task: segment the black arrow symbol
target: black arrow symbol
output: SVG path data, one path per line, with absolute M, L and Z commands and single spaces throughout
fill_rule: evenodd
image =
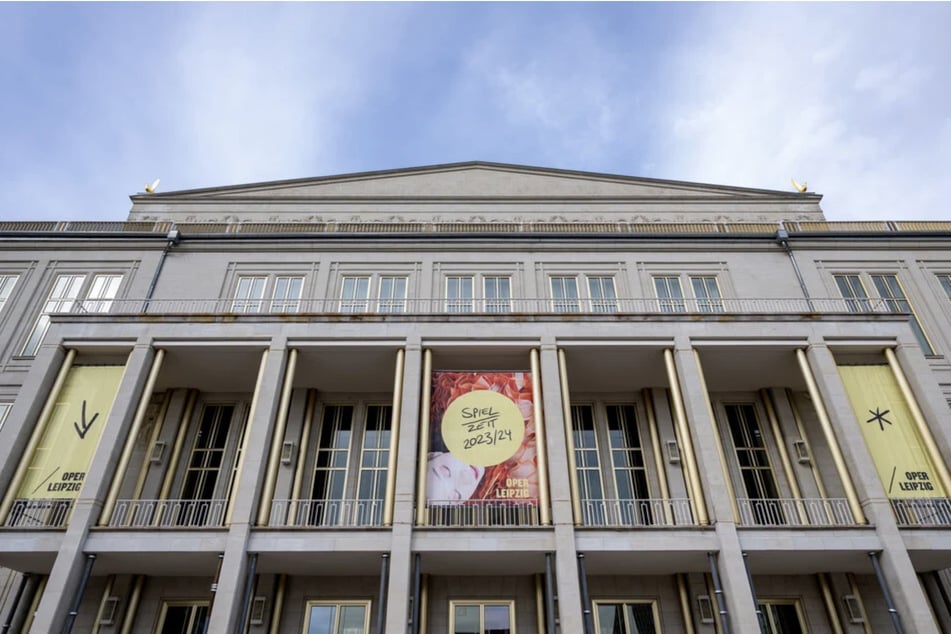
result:
M 86 400 L 84 400 L 82 404 L 82 413 L 81 418 L 82 422 L 81 424 L 76 422 L 73 423 L 74 428 L 81 439 L 84 439 L 86 435 L 100 414 L 96 412 L 87 424 L 86 419 Z

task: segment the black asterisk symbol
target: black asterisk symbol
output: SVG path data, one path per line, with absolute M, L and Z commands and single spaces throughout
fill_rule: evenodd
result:
M 884 431 L 884 424 L 893 425 L 892 421 L 889 420 L 884 416 L 890 413 L 890 410 L 880 411 L 880 408 L 876 407 L 875 411 L 871 410 L 868 410 L 871 415 L 872 413 L 872 418 L 868 419 L 865 423 L 870 423 L 877 422 L 879 425 L 881 430 Z

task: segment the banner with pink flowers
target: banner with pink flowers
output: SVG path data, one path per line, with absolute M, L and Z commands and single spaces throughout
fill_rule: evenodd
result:
M 504 502 L 512 504 L 536 504 L 538 500 L 538 477 L 532 383 L 530 372 L 473 372 L 437 371 L 432 373 L 432 394 L 430 418 L 430 449 L 427 472 L 427 501 L 431 504 L 457 504 L 483 501 Z

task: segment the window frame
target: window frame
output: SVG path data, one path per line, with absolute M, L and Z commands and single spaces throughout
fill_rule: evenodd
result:
M 477 599 L 451 599 L 449 610 L 449 634 L 454 634 L 456 627 L 456 608 L 459 606 L 478 606 L 480 613 L 480 630 L 479 634 L 485 634 L 485 608 L 488 606 L 506 606 L 509 610 L 509 617 L 510 627 L 509 634 L 516 634 L 517 630 L 517 619 L 514 599 L 489 599 L 479 598 Z
M 600 614 L 598 608 L 603 605 L 619 605 L 627 607 L 629 605 L 650 605 L 653 621 L 653 625 L 655 632 L 664 632 L 661 624 L 659 606 L 659 601 L 654 598 L 618 598 L 616 599 L 596 599 L 592 600 L 595 629 L 596 633 L 601 631 Z M 623 612 L 625 618 L 624 627 L 626 631 L 624 634 L 635 634 L 627 620 L 627 611 L 626 608 Z
M 12 401 L 0 401 L 0 431 L 2 429 L 11 409 L 12 409 L 13 403 Z
M 0 272 L 0 312 L 2 312 L 4 308 L 13 296 L 13 294 L 19 282 L 20 274 L 18 273 L 12 273 Z
M 74 271 L 65 269 L 53 272 L 51 280 L 42 300 L 38 304 L 39 309 L 34 320 L 18 350 L 17 357 L 29 359 L 35 357 L 43 343 L 51 323 L 51 315 L 79 313 L 109 313 L 115 300 L 121 297 L 126 279 L 126 271 L 103 269 L 88 271 Z M 90 293 L 94 290 L 97 280 L 106 278 L 117 278 L 113 297 L 90 297 Z M 75 296 L 53 296 L 61 279 L 71 279 L 79 282 L 69 284 L 69 291 L 75 289 Z M 67 310 L 50 310 L 51 303 L 61 307 L 68 304 Z
M 370 629 L 370 623 L 372 608 L 372 599 L 340 599 L 336 600 L 332 599 L 324 600 L 312 599 L 305 602 L 305 615 L 303 621 L 303 634 L 307 634 L 310 630 L 311 616 L 311 608 L 321 606 L 332 606 L 336 608 L 332 634 L 340 634 L 340 618 L 341 608 L 346 607 L 365 607 L 363 634 L 368 634 Z
M 479 273 L 460 271 L 443 271 L 442 276 L 442 301 L 445 312 L 452 314 L 504 314 L 512 312 L 512 301 L 513 275 L 508 273 L 484 272 Z M 457 296 L 451 296 L 452 282 L 468 281 L 469 291 L 467 297 L 457 292 Z M 489 296 L 488 286 L 490 281 L 496 284 L 493 298 Z M 504 297 L 498 292 L 504 285 L 507 291 Z M 500 284 L 504 280 L 505 284 Z
M 606 272 L 569 273 L 553 272 L 548 273 L 548 279 L 549 305 L 553 313 L 616 313 L 620 310 L 619 305 L 617 272 L 613 269 Z M 574 297 L 569 297 L 566 291 L 564 297 L 556 297 L 556 280 L 571 281 L 574 288 Z M 605 280 L 610 280 L 610 285 L 612 297 L 594 297 L 592 290 L 592 283 L 595 279 L 599 281 L 599 286 L 603 292 Z
M 393 418 L 392 403 L 380 398 L 355 399 L 351 398 L 338 398 L 331 394 L 326 399 L 318 403 L 309 432 L 310 441 L 304 449 L 303 468 L 306 475 L 304 485 L 301 490 L 299 500 L 307 503 L 297 506 L 316 507 L 315 502 L 331 502 L 352 503 L 352 508 L 348 514 L 345 509 L 330 513 L 323 511 L 310 512 L 304 519 L 306 526 L 376 526 L 382 524 L 382 510 L 386 502 L 386 476 L 383 477 L 383 498 L 361 498 L 361 485 L 365 477 L 382 469 L 385 474 L 392 445 Z M 345 454 L 346 461 L 342 468 L 343 478 L 341 497 L 331 497 L 325 492 L 318 498 L 315 492 L 318 460 L 322 451 L 343 452 L 343 449 L 322 448 L 321 443 L 325 420 L 329 408 L 350 408 L 349 436 Z M 366 441 L 370 423 L 370 416 L 374 409 L 389 411 L 387 430 L 389 442 L 385 447 L 366 447 Z M 375 452 L 375 465 L 364 466 L 364 458 L 368 451 Z M 318 515 L 322 516 L 316 524 L 310 518 Z M 290 521 L 300 524 L 301 519 L 297 518 Z M 369 511 L 364 508 L 364 504 L 369 504 Z
M 601 506 L 589 504 L 590 515 L 583 525 L 594 526 L 616 525 L 607 523 L 608 503 L 617 501 L 620 505 L 615 514 L 618 525 L 653 525 L 658 523 L 658 518 L 644 513 L 644 508 L 631 507 L 630 512 L 620 503 L 638 500 L 653 500 L 659 484 L 655 481 L 659 476 L 654 471 L 655 458 L 653 448 L 649 441 L 650 435 L 642 402 L 635 399 L 611 396 L 604 398 L 585 398 L 572 395 L 571 400 L 572 413 L 571 424 L 572 436 L 575 452 L 574 459 L 577 472 L 581 471 L 578 459 L 578 443 L 574 441 L 576 430 L 574 413 L 576 408 L 588 408 L 591 412 L 595 447 L 585 447 L 584 450 L 591 451 L 598 461 L 597 471 L 601 489 Z M 643 462 L 643 470 L 647 496 L 622 500 L 618 488 L 618 471 L 623 471 L 626 467 L 617 464 L 614 453 L 625 449 L 613 445 L 609 425 L 609 408 L 631 408 L 634 416 L 632 423 L 640 443 L 639 451 Z M 595 500 L 583 494 L 582 480 L 577 479 L 578 487 L 583 513 L 585 503 Z
M 205 615 L 210 617 L 210 600 L 177 599 L 175 600 L 163 600 L 160 613 L 159 618 L 156 624 L 155 634 L 160 634 L 164 628 L 167 617 L 168 608 L 177 607 L 204 608 L 209 609 L 209 614 Z
M 409 301 L 410 277 L 408 273 L 397 272 L 391 273 L 374 273 L 358 271 L 340 272 L 337 291 L 338 311 L 345 314 L 363 313 L 376 314 L 383 314 L 392 313 L 399 314 L 406 313 Z M 352 297 L 345 296 L 348 280 L 366 281 L 366 292 L 363 297 L 356 296 Z M 402 283 L 402 297 L 383 297 L 384 282 L 398 280 Z
M 770 628 L 765 634 L 772 634 L 777 631 L 769 612 L 770 607 L 779 605 L 786 606 L 794 606 L 797 617 L 799 626 L 802 632 L 808 632 L 807 624 L 801 600 L 797 598 L 757 598 L 757 610 L 760 615 L 760 626 L 762 631 L 764 626 L 763 619 L 768 621 Z

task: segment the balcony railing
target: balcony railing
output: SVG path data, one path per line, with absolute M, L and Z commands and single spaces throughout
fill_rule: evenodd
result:
M 383 499 L 353 500 L 274 499 L 272 503 L 269 524 L 273 527 L 368 527 L 381 526 L 384 503 Z
M 660 315 L 697 314 L 767 314 L 840 313 L 871 314 L 892 312 L 885 300 L 870 298 L 859 301 L 840 298 L 685 298 L 679 299 L 634 298 L 600 299 L 532 298 L 522 297 L 507 299 L 448 300 L 444 298 L 368 299 L 313 298 L 272 300 L 266 299 L 110 299 L 108 309 L 98 311 L 125 315 L 156 314 L 212 314 L 216 315 L 321 314 L 338 315 L 359 314 L 469 315 L 540 314 L 656 314 Z M 80 301 L 75 303 L 72 313 L 88 313 Z
M 462 503 L 455 501 L 431 501 L 426 504 L 427 526 L 455 528 L 514 527 L 534 527 L 540 525 L 539 510 L 536 502 L 520 502 L 516 504 L 506 502 L 471 500 Z
M 695 524 L 689 499 L 678 498 L 676 499 L 635 499 L 627 500 L 605 499 L 591 499 L 582 501 L 582 522 L 584 526 L 603 527 L 646 527 L 687 526 Z
M 228 502 L 224 499 L 199 500 L 181 499 L 166 499 L 162 500 L 148 499 L 119 499 L 116 504 L 108 526 L 120 528 L 154 528 L 158 529 L 179 528 L 202 528 L 223 526 Z
M 914 526 L 941 527 L 951 526 L 951 500 L 944 498 L 904 498 L 900 499 L 892 499 L 891 501 L 898 525 L 908 527 Z
M 4 526 L 14 528 L 46 529 L 51 528 L 65 528 L 69 518 L 73 503 L 72 499 L 18 499 L 14 501 Z
M 851 526 L 856 524 L 847 500 L 843 498 L 813 498 L 791 499 L 784 498 L 766 499 L 757 499 L 737 498 L 741 524 L 760 526 Z

